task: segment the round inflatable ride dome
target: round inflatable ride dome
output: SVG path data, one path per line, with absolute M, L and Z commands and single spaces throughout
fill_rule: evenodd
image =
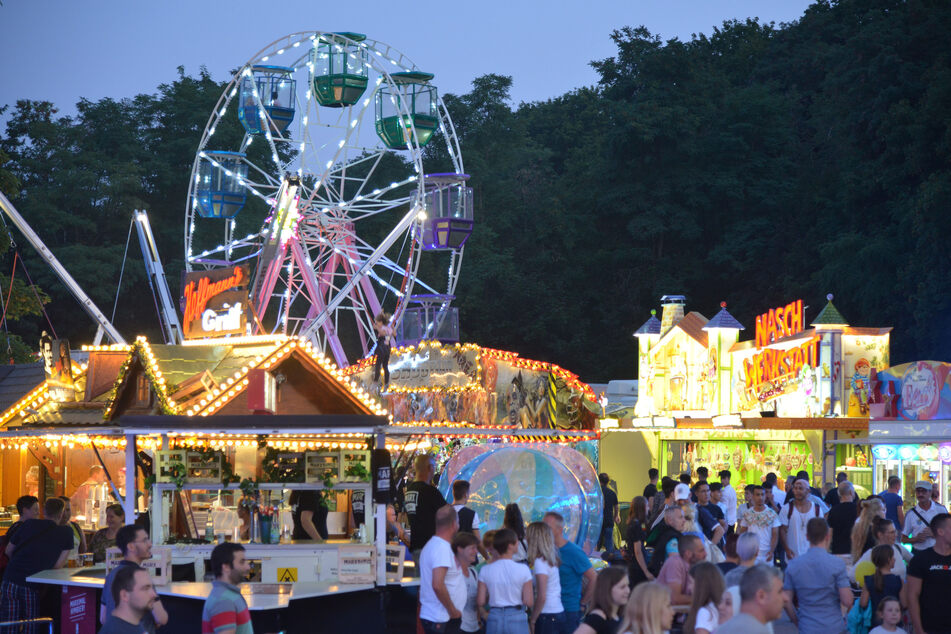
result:
M 451 483 L 460 479 L 470 481 L 470 493 L 468 506 L 478 512 L 481 522 L 478 527 L 482 533 L 502 527 L 505 506 L 513 502 L 518 504 L 526 522 L 541 521 L 546 512 L 555 511 L 565 517 L 566 539 L 577 544 L 587 553 L 595 552 L 600 531 L 603 511 L 603 499 L 596 471 L 588 459 L 578 451 L 561 445 L 535 444 L 517 447 L 484 445 L 469 446 L 458 451 L 448 462 L 439 481 L 439 490 L 447 499 L 452 500 Z

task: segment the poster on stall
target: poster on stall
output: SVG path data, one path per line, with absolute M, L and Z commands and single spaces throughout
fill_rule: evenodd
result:
M 61 596 L 61 632 L 71 634 L 95 634 L 96 630 L 97 617 L 96 590 L 92 588 L 88 588 L 73 586 L 63 586 Z
M 910 420 L 931 420 L 951 418 L 951 364 L 933 361 L 917 361 L 887 368 L 878 372 L 877 377 L 879 390 L 883 395 L 890 391 L 897 396 L 897 411 L 899 419 Z

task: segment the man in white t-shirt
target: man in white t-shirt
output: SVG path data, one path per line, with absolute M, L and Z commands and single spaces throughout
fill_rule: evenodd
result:
M 440 634 L 457 631 L 461 626 L 461 612 L 455 605 L 466 605 L 466 586 L 465 579 L 458 565 L 450 543 L 458 528 L 457 512 L 451 505 L 446 505 L 437 510 L 435 518 L 436 533 L 426 544 L 420 553 L 420 620 L 425 634 Z
M 759 546 L 756 563 L 772 563 L 772 557 L 777 544 L 780 522 L 776 512 L 765 505 L 765 491 L 761 485 L 754 485 L 751 494 L 753 505 L 738 519 L 737 528 L 738 533 L 749 532 L 756 535 L 759 541 Z
M 787 559 L 790 560 L 797 556 L 804 554 L 809 550 L 810 546 L 807 536 L 806 525 L 811 518 L 823 516 L 821 507 L 810 499 L 809 483 L 804 480 L 796 480 L 793 485 L 792 494 L 792 499 L 783 506 L 779 513 L 780 526 L 779 533 Z
M 936 544 L 929 525 L 932 519 L 939 514 L 948 512 L 944 506 L 932 500 L 931 492 L 933 487 L 929 481 L 917 481 L 915 487 L 915 494 L 918 504 L 906 513 L 904 527 L 902 533 L 902 542 L 912 544 L 914 553 L 920 552 L 931 548 Z
M 778 486 L 778 480 L 776 474 L 773 472 L 768 472 L 764 484 L 764 488 L 771 490 L 774 503 L 779 506 L 782 507 L 785 502 L 786 494 L 785 489 Z
M 728 528 L 728 533 L 732 530 L 738 519 L 737 512 L 738 501 L 736 490 L 730 485 L 731 473 L 729 470 L 721 470 L 719 475 L 721 486 L 721 503 L 724 509 L 725 518 Z

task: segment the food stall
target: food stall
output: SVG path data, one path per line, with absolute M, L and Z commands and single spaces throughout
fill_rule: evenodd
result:
M 141 338 L 131 345 L 91 346 L 74 383 L 75 400 L 58 400 L 45 383 L 30 391 L 5 412 L 0 435 L 0 451 L 48 454 L 51 475 L 62 473 L 57 467 L 80 451 L 109 457 L 106 465 L 113 478 L 124 467 L 136 497 L 115 489 L 129 519 L 148 510 L 155 557 L 149 563 L 160 581 L 157 589 L 178 616 L 175 622 L 195 623 L 209 588 L 207 560 L 216 541 L 243 541 L 253 565 L 253 581 L 243 586 L 257 626 L 266 631 L 305 621 L 314 612 L 343 614 L 337 608 L 345 604 L 382 622 L 386 617 L 380 601 L 406 601 L 403 589 L 419 582 L 399 575 L 399 553 L 386 548 L 384 496 L 375 496 L 370 474 L 390 467 L 389 459 L 374 463 L 372 449 L 387 449 L 407 464 L 416 450 L 438 451 L 443 462 L 460 449 L 491 443 L 500 447 L 550 443 L 579 446 L 596 461 L 597 430 L 519 428 L 511 425 L 481 426 L 465 421 L 393 423 L 375 399 L 308 344 L 290 338 L 183 346 L 153 345 Z M 61 587 L 63 607 L 96 623 L 97 588 L 101 588 L 109 561 L 89 568 L 68 568 L 40 573 L 31 580 Z M 322 544 L 288 539 L 290 493 L 303 489 L 319 491 L 328 506 L 329 539 Z M 330 616 L 320 626 L 337 632 L 345 624 Z M 82 426 L 71 424 L 77 411 L 88 422 Z M 88 496 L 101 504 L 101 487 Z M 262 528 L 261 515 L 270 514 L 270 526 Z
M 873 407 L 867 444 L 862 448 L 870 452 L 873 474 L 876 490 L 884 489 L 890 476 L 894 475 L 901 478 L 906 509 L 914 505 L 914 483 L 923 480 L 938 484 L 939 501 L 946 506 L 951 500 L 951 370 L 951 363 L 932 361 L 916 361 L 887 368 L 877 372 L 875 389 L 880 397 L 878 405 Z
M 836 449 L 834 443 L 864 437 L 868 428 L 871 375 L 889 364 L 889 328 L 861 328 L 850 326 L 828 297 L 824 308 L 807 324 L 807 307 L 801 299 L 768 310 L 755 317 L 755 337 L 740 342 L 740 332 L 746 329 L 721 303 L 719 312 L 711 320 L 696 311 L 685 312 L 686 298 L 668 294 L 661 299 L 661 319 L 655 311 L 634 334 L 638 342 L 638 398 L 631 416 L 601 420 L 601 467 L 621 484 L 621 499 L 638 494 L 648 466 L 658 467 L 662 475 L 695 474 L 698 466 L 705 466 L 713 473 L 726 467 L 734 472 L 733 487 L 759 480 L 770 470 L 781 477 L 804 470 L 811 474 L 815 487 L 833 480 L 836 470 L 852 470 L 859 484 L 871 486 L 871 469 L 866 455 L 864 467 L 856 449 Z

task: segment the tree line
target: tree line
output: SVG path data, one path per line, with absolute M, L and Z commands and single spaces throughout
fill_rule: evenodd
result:
M 753 317 L 767 308 L 803 297 L 809 322 L 833 292 L 836 306 L 854 326 L 893 326 L 892 362 L 925 359 L 951 360 L 951 268 L 946 250 L 951 238 L 951 5 L 934 0 L 824 0 L 811 5 L 799 21 L 778 25 L 735 19 L 687 41 L 664 39 L 642 27 L 622 27 L 611 34 L 618 50 L 612 58 L 591 61 L 600 81 L 546 101 L 512 104 L 510 76 L 491 74 L 475 78 L 468 94 L 443 96 L 456 127 L 476 198 L 476 228 L 467 246 L 457 293 L 463 339 L 561 365 L 594 382 L 634 376 L 636 349 L 632 334 L 666 293 L 686 294 L 688 308 L 712 317 L 723 300 L 752 336 Z M 181 235 L 188 175 L 202 129 L 224 85 L 203 70 L 195 78 L 184 73 L 150 95 L 78 103 L 76 115 L 64 117 L 48 102 L 20 101 L 12 105 L 0 143 L 0 185 L 103 311 L 111 312 L 132 209 L 147 208 L 171 282 L 182 267 Z M 28 246 L 19 249 L 35 282 L 50 296 L 46 309 L 60 334 L 89 341 L 95 328 Z M 126 268 L 115 322 L 120 331 L 161 338 L 138 257 Z M 18 315 L 9 327 L 32 346 L 45 322 L 34 308 Z M 439 140 L 427 147 L 427 172 L 450 167 Z M 7 289 L 13 251 L 7 251 L 0 283 Z

